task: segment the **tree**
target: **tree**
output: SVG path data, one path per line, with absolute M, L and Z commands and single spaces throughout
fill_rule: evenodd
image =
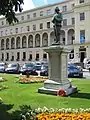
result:
M 15 15 L 16 15 L 16 12 L 20 11 L 18 12 L 22 12 L 22 10 L 23 10 L 21 5 L 24 4 L 23 0 L 0 0 L 0 15 L 6 16 L 5 17 L 7 22 L 8 20 L 9 24 L 13 24 L 14 22 L 18 22 L 18 20 Z

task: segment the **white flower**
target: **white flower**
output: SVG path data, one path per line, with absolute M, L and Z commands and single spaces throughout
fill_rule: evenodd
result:
M 54 108 L 50 108 L 49 111 L 50 113 L 55 112 Z

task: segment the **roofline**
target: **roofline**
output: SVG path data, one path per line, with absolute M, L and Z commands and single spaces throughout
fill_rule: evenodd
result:
M 18 13 L 16 13 L 16 16 L 24 14 L 24 13 L 33 12 L 37 10 L 49 7 L 54 6 L 60 4 L 66 3 L 72 1 L 70 0 L 64 0 L 64 1 L 51 4 L 45 5 L 38 7 L 28 10 L 23 11 Z M 6 19 L 4 18 L 6 17 L 2 17 L 1 19 L 0 17 L 0 20 Z M 71 0 L 73 1 L 75 0 Z

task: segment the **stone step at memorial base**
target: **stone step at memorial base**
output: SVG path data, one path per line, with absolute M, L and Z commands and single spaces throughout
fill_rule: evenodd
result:
M 57 95 L 57 92 L 60 91 L 60 89 L 58 90 L 52 89 L 48 89 L 43 87 L 38 89 L 38 93 L 47 94 L 53 95 Z M 65 96 L 67 96 L 78 91 L 77 88 L 78 87 L 73 86 L 67 89 L 65 89 L 64 88 L 65 93 Z M 62 90 L 63 90 L 62 88 L 61 91 Z

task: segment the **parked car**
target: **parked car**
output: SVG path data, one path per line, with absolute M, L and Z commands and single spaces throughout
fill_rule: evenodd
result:
M 8 64 L 7 68 L 5 70 L 6 73 L 20 73 L 20 65 L 17 63 L 10 63 L 12 64 Z
M 40 76 L 48 76 L 48 66 L 43 66 L 41 67 Z
M 86 66 L 86 70 L 87 68 L 90 72 L 90 60 L 88 60 Z
M 31 74 L 34 67 L 34 63 L 26 63 L 21 67 L 20 72 L 21 73 L 24 75 L 26 75 L 28 71 L 29 74 Z
M 72 64 L 68 64 L 68 77 L 78 77 L 82 78 L 83 76 L 83 71 L 79 68 L 76 66 Z
M 4 73 L 7 66 L 7 64 L 2 62 L 1 64 L 0 62 L 0 73 Z
M 35 64 L 33 69 L 31 73 L 33 75 L 40 75 L 40 73 L 42 65 L 40 64 Z

